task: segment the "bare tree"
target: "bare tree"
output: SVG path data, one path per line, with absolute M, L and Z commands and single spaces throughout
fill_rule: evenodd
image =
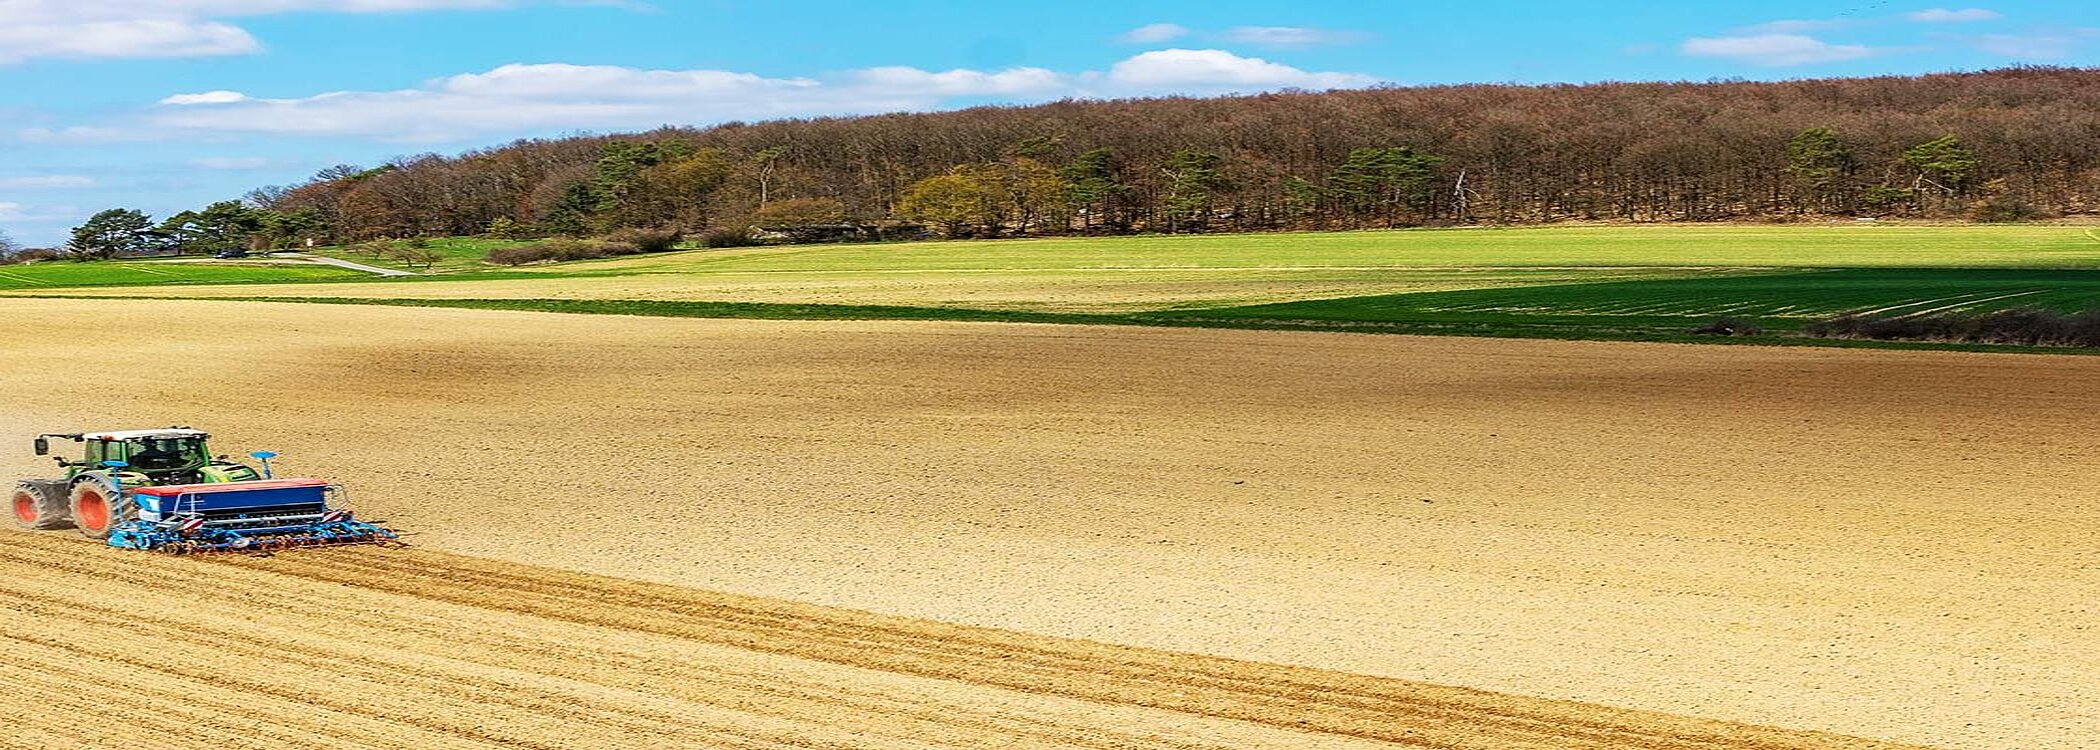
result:
M 1725 220 L 1804 213 L 1965 211 L 1969 189 L 2056 214 L 2100 213 L 2100 71 L 2022 67 L 1982 73 L 1780 82 L 1639 83 L 1551 86 L 1466 85 L 1210 98 L 1054 102 L 1037 106 L 670 128 L 640 134 L 525 140 L 455 156 L 424 155 L 374 169 L 333 168 L 275 198 L 276 210 L 310 209 L 338 239 L 481 232 L 498 217 L 545 230 L 551 221 L 595 229 L 642 221 L 734 225 L 781 199 L 835 201 L 855 219 L 892 219 L 913 186 L 966 165 L 1007 163 L 1021 153 L 1078 186 L 1083 226 L 1114 231 L 1225 230 L 1386 225 L 1390 223 Z M 1374 211 L 1336 196 L 1329 178 L 1359 150 L 1398 148 L 1440 159 L 1399 208 Z M 604 161 L 637 146 L 721 155 L 724 171 L 717 185 L 714 167 L 607 184 Z M 1214 183 L 1192 192 L 1185 170 L 1160 170 L 1180 153 L 1215 154 Z M 1008 221 L 1056 228 L 1057 217 L 1037 214 L 1024 203 Z M 1087 167 L 1111 153 L 1116 169 Z

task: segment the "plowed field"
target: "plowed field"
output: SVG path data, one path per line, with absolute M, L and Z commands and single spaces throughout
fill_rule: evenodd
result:
M 69 539 L 0 532 L 0 668 L 5 747 L 414 748 L 1164 748 L 1644 748 L 1682 750 L 1801 748 L 1872 750 L 1898 746 L 1301 669 L 1113 647 L 635 583 L 421 551 L 331 550 L 264 559 L 146 560 Z
M 1321 670 L 1315 684 L 1353 673 L 1722 720 L 1963 748 L 2079 748 L 2100 740 L 2100 659 L 2090 649 L 2100 572 L 2091 562 L 2100 454 L 2089 447 L 2100 359 L 967 324 L 714 321 L 216 302 L 0 300 L 0 445 L 24 446 L 35 430 L 190 423 L 215 430 L 221 450 L 279 449 L 288 470 L 333 476 L 427 549 L 686 587 Z M 280 644 L 343 612 L 347 644 L 435 641 L 525 638 L 542 618 L 621 631 L 638 611 L 686 612 L 675 597 L 627 609 L 583 598 L 520 614 L 501 602 L 446 599 L 495 585 L 460 571 L 464 586 L 434 585 L 468 561 L 365 550 L 242 561 L 223 588 L 92 590 L 137 560 L 67 574 L 38 546 L 0 565 L 10 582 L 8 678 L 59 686 L 109 672 L 108 613 L 71 648 L 19 637 L 92 615 L 69 599 L 152 610 L 171 631 L 272 627 Z M 529 701 L 475 727 L 536 726 L 530 714 L 604 688 L 563 670 L 573 657 L 607 680 L 700 681 L 668 665 L 752 658 L 713 650 L 679 660 L 600 654 L 621 642 L 605 631 L 567 630 L 431 666 L 300 656 L 311 686 L 274 694 L 291 706 L 401 672 L 430 678 L 419 690 L 374 696 L 376 721 L 453 720 L 442 688 L 464 673 L 490 679 L 478 702 Z M 1077 717 L 1063 724 L 1237 746 L 1314 744 L 1242 715 L 1001 684 L 952 704 Z M 1017 651 L 942 670 L 880 666 L 850 675 L 795 673 L 892 697 L 931 690 L 1026 655 Z M 273 668 L 233 637 L 205 635 L 224 655 L 177 649 L 159 665 L 201 683 Z M 608 713 L 592 744 L 654 720 Z M 690 647 L 644 627 L 649 655 Z M 10 474 L 42 471 L 22 451 L 0 460 Z M 443 604 L 449 621 L 391 618 Z M 1260 725 L 1231 737 L 1204 715 Z M 1523 747 L 1519 740 L 1483 734 L 1478 747 Z M 330 569 L 379 566 L 346 581 Z

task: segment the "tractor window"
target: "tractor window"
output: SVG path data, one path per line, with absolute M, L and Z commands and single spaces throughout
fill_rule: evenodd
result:
M 107 448 L 110 444 L 104 441 L 91 439 L 86 442 L 85 446 L 84 461 L 90 465 L 98 465 L 109 458 Z
M 170 438 L 166 439 L 144 439 L 131 441 L 128 460 L 133 468 L 143 471 L 154 472 L 189 469 L 204 465 L 208 460 L 203 440 L 196 438 Z

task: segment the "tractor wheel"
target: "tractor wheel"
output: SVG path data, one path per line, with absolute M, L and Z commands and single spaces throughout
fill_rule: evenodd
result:
M 17 527 L 27 530 L 47 530 L 64 528 L 70 525 L 69 505 L 65 496 L 59 492 L 59 486 L 50 483 L 25 481 L 18 484 L 11 497 L 12 520 Z
M 132 519 L 136 513 L 129 497 L 115 490 L 106 480 L 88 479 L 75 484 L 70 495 L 70 507 L 73 523 L 86 537 L 99 540 L 106 539 L 114 528 Z

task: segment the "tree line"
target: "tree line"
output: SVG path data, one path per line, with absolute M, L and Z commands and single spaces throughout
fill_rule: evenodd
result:
M 798 237 L 894 236 L 898 231 L 964 237 L 1083 233 L 1240 231 L 1593 221 L 1728 221 L 1840 216 L 1911 216 L 2007 220 L 2093 213 L 2100 204 L 2100 70 L 2027 67 L 1974 73 L 1778 82 L 1642 83 L 1435 86 L 1227 97 L 1058 102 L 933 113 L 739 123 L 632 134 L 525 140 L 451 156 L 423 153 L 374 168 L 333 167 L 301 185 L 259 189 L 234 208 L 206 207 L 181 224 L 152 230 L 226 242 L 224 228 L 239 225 L 258 244 L 475 234 L 521 237 L 598 235 L 632 227 L 743 235 L 754 227 Z

